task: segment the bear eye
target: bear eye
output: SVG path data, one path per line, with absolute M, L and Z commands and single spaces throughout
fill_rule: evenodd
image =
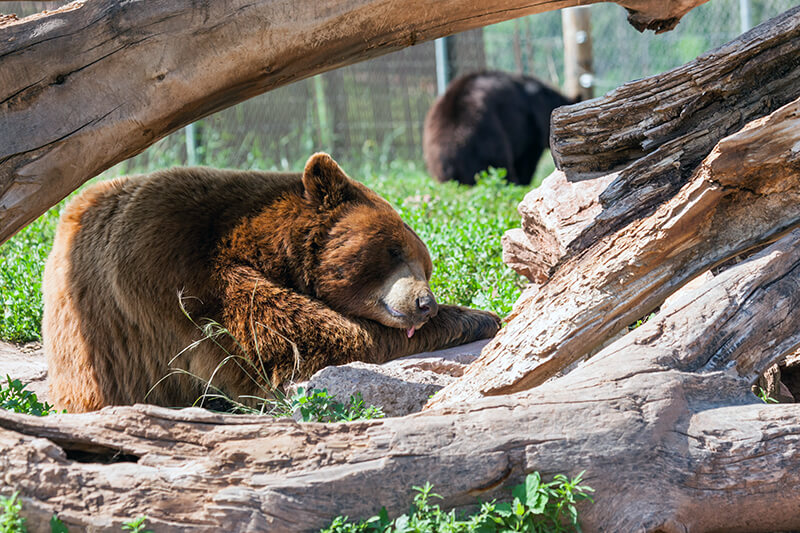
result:
M 398 248 L 394 247 L 392 247 L 388 249 L 389 256 L 393 259 L 397 259 L 402 257 L 402 250 Z

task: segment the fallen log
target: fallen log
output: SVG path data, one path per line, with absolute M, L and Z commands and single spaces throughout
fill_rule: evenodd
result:
M 719 263 L 773 239 L 800 222 L 800 153 L 795 147 L 800 141 L 800 98 L 764 118 L 753 121 L 741 131 L 720 141 L 680 192 L 649 216 L 634 222 L 559 264 L 552 277 L 510 315 L 508 324 L 483 351 L 461 379 L 444 388 L 427 404 L 431 406 L 465 402 L 484 395 L 508 394 L 539 385 L 571 363 L 588 354 L 608 338 L 658 307 L 664 299 L 693 277 Z
M 0 244 L 90 178 L 117 163 L 140 152 L 160 138 L 204 116 L 274 88 L 320 73 L 439 37 L 504 20 L 586 2 L 506 0 L 501 7 L 487 0 L 475 2 L 414 0 L 400 3 L 388 0 L 261 1 L 227 0 L 198 4 L 189 0 L 120 3 L 114 0 L 84 0 L 49 14 L 20 20 L 4 19 L 0 22 Z M 665 3 L 654 0 L 621 0 L 617 2 L 631 10 L 637 26 L 666 27 L 703 0 L 685 0 Z
M 557 167 L 565 172 L 571 182 L 618 172 L 618 176 L 600 197 L 604 210 L 572 247 L 574 254 L 589 247 L 597 240 L 623 227 L 632 220 L 653 211 L 689 180 L 698 164 L 722 138 L 738 131 L 748 122 L 768 114 L 800 96 L 800 6 L 766 22 L 728 43 L 668 72 L 628 83 L 600 98 L 556 110 L 552 117 L 551 149 Z
M 548 474 L 586 470 L 586 483 L 596 489 L 596 503 L 580 507 L 586 531 L 773 531 L 800 528 L 800 515 L 795 494 L 800 488 L 800 470 L 794 450 L 800 434 L 796 405 L 763 405 L 748 390 L 760 372 L 800 342 L 800 291 L 800 231 L 793 231 L 764 251 L 724 272 L 699 289 L 685 291 L 654 319 L 613 344 L 567 376 L 523 394 L 492 398 L 394 419 L 334 425 L 306 424 L 247 416 L 219 415 L 193 408 L 177 411 L 147 406 L 108 408 L 94 413 L 37 418 L 0 411 L 0 463 L 5 491 L 19 489 L 31 531 L 45 531 L 54 511 L 74 531 L 118 528 L 123 521 L 146 514 L 155 531 L 311 531 L 324 526 L 337 514 L 367 517 L 385 506 L 393 516 L 408 509 L 408 487 L 431 481 L 447 507 L 475 504 L 476 498 L 508 497 L 504 489 L 535 469 Z
M 543 181 L 541 185 L 528 193 L 518 207 L 518 211 L 521 216 L 521 228 L 511 229 L 502 237 L 503 261 L 508 266 L 534 283 L 543 283 L 550 277 L 552 269 L 563 258 L 570 246 L 602 211 L 598 197 L 616 176 L 612 174 L 593 180 L 578 182 L 569 182 L 563 172 L 556 170 Z

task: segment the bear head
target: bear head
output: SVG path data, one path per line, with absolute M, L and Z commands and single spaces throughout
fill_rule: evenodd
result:
M 436 315 L 438 306 L 429 284 L 432 268 L 432 263 L 426 246 L 413 230 L 404 222 L 390 204 L 365 186 L 349 178 L 329 155 L 321 153 L 311 157 L 306 165 L 302 178 L 305 204 L 320 215 L 325 231 L 318 241 L 313 286 L 316 297 L 343 314 L 371 319 L 390 327 L 404 329 L 409 337 L 430 318 Z

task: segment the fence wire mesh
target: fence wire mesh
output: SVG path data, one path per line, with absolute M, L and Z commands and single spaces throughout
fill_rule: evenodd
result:
M 319 75 L 267 93 L 200 120 L 194 125 L 195 159 L 200 164 L 246 168 L 299 169 L 306 157 L 314 151 L 328 151 L 341 161 L 372 159 L 377 165 L 396 159 L 422 161 L 422 128 L 426 112 L 436 97 L 436 69 L 434 44 L 430 41 L 375 59 Z M 675 30 L 657 36 L 650 32 L 640 34 L 627 23 L 625 9 L 615 4 L 593 4 L 591 10 L 595 95 L 601 95 L 627 81 L 663 72 L 682 64 L 740 35 L 745 27 L 759 24 L 798 4 L 796 0 L 712 0 L 687 13 Z M 564 65 L 561 14 L 555 11 L 512 20 L 454 36 L 449 43 L 453 75 L 481 69 L 496 69 L 534 75 L 557 87 L 563 83 Z M 164 138 L 131 161 L 133 167 L 150 168 L 187 163 L 186 129 Z M 3 2 L 0 11 L 23 15 L 60 5 L 66 2 Z

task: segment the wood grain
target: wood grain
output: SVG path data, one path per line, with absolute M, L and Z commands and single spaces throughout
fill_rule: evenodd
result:
M 698 274 L 761 243 L 770 241 L 800 223 L 800 150 L 800 98 L 764 118 L 754 121 L 737 133 L 721 140 L 682 189 L 654 212 L 601 239 L 579 254 L 563 258 L 546 284 L 535 288 L 523 304 L 518 303 L 506 326 L 482 352 L 481 357 L 469 366 L 463 377 L 438 393 L 427 406 L 461 403 L 486 395 L 506 394 L 535 387 L 601 345 L 608 338 L 658 307 L 664 299 Z M 647 198 L 646 187 L 638 192 Z

